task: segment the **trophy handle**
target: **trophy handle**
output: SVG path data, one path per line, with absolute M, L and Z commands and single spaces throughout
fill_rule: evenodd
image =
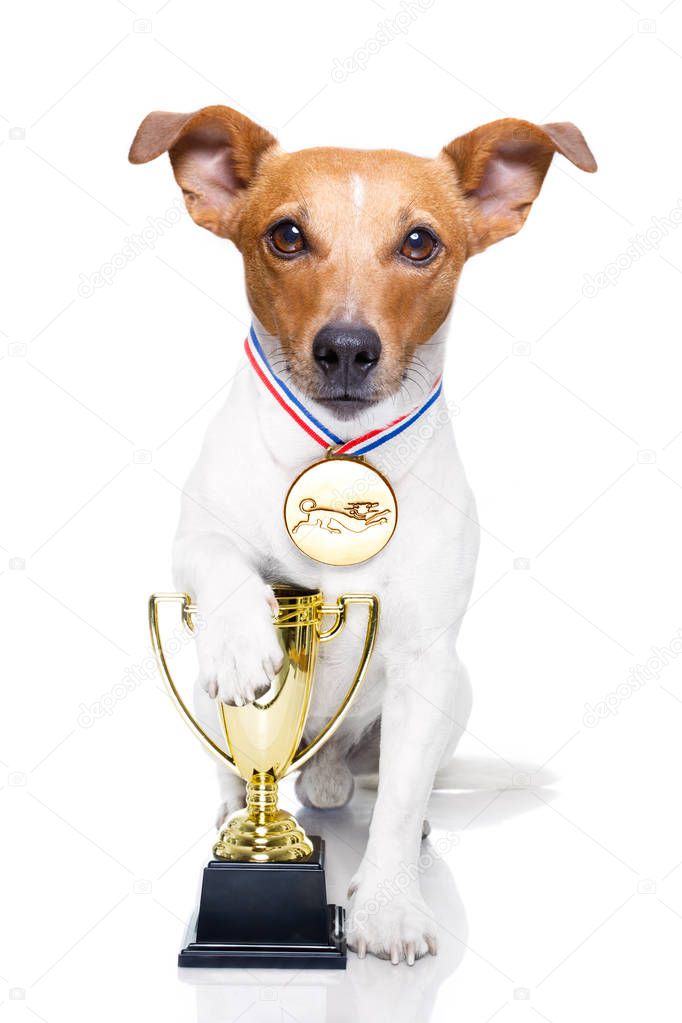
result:
M 192 632 L 197 631 L 192 616 L 199 611 L 187 593 L 156 593 L 151 596 L 149 602 L 149 621 L 152 645 L 160 673 L 176 702 L 179 711 L 196 732 L 205 746 L 236 772 L 239 773 L 232 757 L 215 742 L 204 730 L 194 717 L 181 696 L 171 676 L 163 648 L 159 625 L 159 606 L 163 603 L 180 603 L 183 624 Z
M 352 604 L 366 605 L 368 609 L 368 618 L 364 644 L 359 664 L 354 677 L 337 711 L 313 741 L 297 753 L 285 774 L 300 767 L 312 757 L 327 740 L 331 738 L 342 722 L 351 705 L 359 687 L 364 678 L 375 643 L 379 617 L 379 601 L 376 596 L 367 594 L 351 594 L 340 596 L 336 605 L 323 605 L 320 613 L 334 615 L 336 620 L 327 630 L 318 630 L 320 642 L 326 642 L 339 632 L 345 623 L 347 607 Z

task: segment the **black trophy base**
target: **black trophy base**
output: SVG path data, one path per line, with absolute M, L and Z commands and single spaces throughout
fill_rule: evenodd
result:
M 324 841 L 312 835 L 313 853 L 304 861 L 267 864 L 211 860 L 205 868 L 195 934 L 187 946 L 179 953 L 178 965 L 182 967 L 224 968 L 345 969 L 347 960 L 343 907 L 327 904 L 324 865 Z

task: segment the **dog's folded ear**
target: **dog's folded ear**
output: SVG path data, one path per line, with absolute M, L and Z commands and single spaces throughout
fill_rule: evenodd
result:
M 277 146 L 277 141 L 269 132 L 242 114 L 226 106 L 210 106 L 190 114 L 159 112 L 150 113 L 140 125 L 129 152 L 129 161 L 135 164 L 149 162 L 165 152 L 169 154 L 175 177 L 183 192 L 187 208 L 196 223 L 223 237 L 232 237 L 238 198 L 254 179 L 261 159 L 268 150 Z
M 505 118 L 487 124 L 457 138 L 444 147 L 443 154 L 455 164 L 458 180 L 468 207 L 469 255 L 480 252 L 491 244 L 517 232 L 522 226 L 539 191 L 554 154 L 559 152 L 581 170 L 593 173 L 598 167 L 582 134 L 576 126 L 568 122 L 546 124 L 539 126 L 523 120 Z

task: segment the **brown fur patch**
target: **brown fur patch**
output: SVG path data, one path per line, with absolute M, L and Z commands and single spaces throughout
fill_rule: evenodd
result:
M 376 330 L 382 342 L 382 356 L 376 374 L 376 393 L 386 396 L 399 388 L 404 371 L 417 347 L 435 333 L 450 309 L 458 276 L 466 256 L 466 227 L 455 176 L 442 163 L 397 152 L 314 149 L 290 154 L 275 151 L 264 159 L 259 175 L 245 197 L 235 240 L 244 258 L 247 292 L 253 311 L 269 332 L 278 335 L 297 384 L 310 393 L 315 390 L 319 373 L 312 359 L 312 342 L 319 328 L 338 321 L 361 323 Z M 282 260 L 272 253 L 265 237 L 270 224 L 282 217 L 292 217 L 304 230 L 310 251 L 294 260 Z M 397 254 L 406 233 L 416 225 L 430 227 L 441 241 L 441 249 L 428 266 L 411 265 Z
M 415 350 L 438 330 L 450 308 L 465 258 L 521 228 L 556 151 L 585 171 L 594 171 L 597 165 L 580 131 L 570 123 L 543 125 L 507 118 L 492 122 L 454 140 L 433 160 L 394 151 L 318 148 L 287 154 L 280 149 L 274 137 L 239 112 L 215 105 L 190 114 L 152 113 L 142 122 L 131 148 L 130 161 L 142 164 L 167 150 L 190 213 L 197 223 L 235 243 L 243 255 L 248 298 L 256 316 L 270 333 L 278 336 L 295 383 L 313 397 L 320 384 L 320 370 L 313 358 L 313 339 L 322 326 L 340 322 L 374 328 L 382 343 L 381 357 L 373 376 L 375 399 L 398 392 Z M 268 230 L 280 219 L 293 219 L 306 236 L 307 249 L 294 259 L 280 259 L 267 243 Z M 429 229 L 441 243 L 434 259 L 421 265 L 402 258 L 398 252 L 407 233 L 419 227 Z

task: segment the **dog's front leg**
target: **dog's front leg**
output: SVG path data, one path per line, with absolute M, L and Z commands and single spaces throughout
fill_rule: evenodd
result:
M 238 706 L 251 702 L 266 691 L 282 664 L 283 656 L 271 619 L 277 607 L 273 592 L 226 534 L 182 531 L 176 540 L 174 558 L 176 585 L 191 594 L 198 606 L 206 626 L 198 633 L 199 684 L 210 698 Z
M 349 889 L 352 898 L 349 911 L 348 944 L 362 957 L 367 951 L 396 963 L 404 959 L 410 964 L 428 951 L 436 953 L 436 922 L 421 896 L 418 864 L 423 821 L 436 770 L 457 726 L 453 719 L 457 690 L 457 662 L 452 643 L 441 640 L 408 665 L 387 665 L 389 682 L 382 709 L 378 792 L 366 852 Z

